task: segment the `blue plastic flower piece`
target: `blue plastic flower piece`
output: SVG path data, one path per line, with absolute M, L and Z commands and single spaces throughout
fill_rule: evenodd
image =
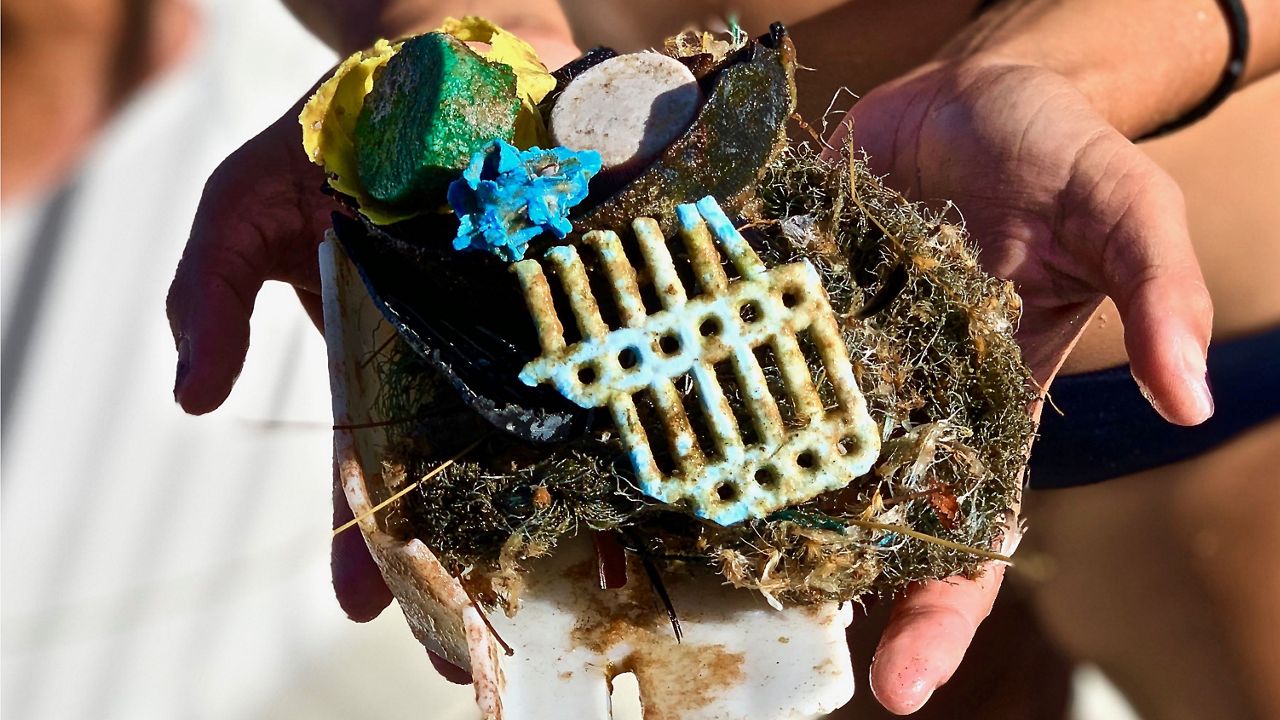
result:
M 562 147 L 545 150 L 535 147 L 522 151 L 503 140 L 498 139 L 484 149 L 475 153 L 461 178 L 449 185 L 448 200 L 461 221 L 453 246 L 457 250 L 486 250 L 509 262 L 522 260 L 530 240 L 547 231 L 562 239 L 572 231 L 572 225 L 567 216 L 570 210 L 587 196 L 589 180 L 601 169 L 601 156 L 595 151 L 575 151 Z

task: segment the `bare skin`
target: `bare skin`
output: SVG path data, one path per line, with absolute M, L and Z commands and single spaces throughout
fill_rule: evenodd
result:
M 0 196 L 6 204 L 61 181 L 86 151 L 95 135 L 127 98 L 151 78 L 171 67 L 183 56 L 192 39 L 197 21 L 193 9 L 185 0 L 157 0 L 145 7 L 146 17 L 142 22 L 126 17 L 125 4 L 116 0 L 6 0 L 2 11 L 4 32 L 0 105 L 4 107 L 1 145 L 3 173 Z
M 1280 632 L 1273 603 L 1280 592 L 1280 485 L 1276 484 L 1280 423 L 1273 421 L 1193 460 L 1084 488 L 1029 493 L 1024 508 L 1032 526 L 1020 552 L 1028 572 L 1022 575 L 1049 630 L 1072 655 L 1100 664 L 1145 717 L 1171 720 L 1203 717 L 1280 718 Z M 1280 273 L 1280 210 L 1271 197 L 1280 183 L 1280 138 L 1261 131 L 1260 119 L 1280 113 L 1280 78 L 1272 77 L 1240 93 L 1216 114 L 1183 133 L 1147 144 L 1144 149 L 1183 184 L 1192 234 L 1215 305 L 1215 341 L 1274 327 L 1280 322 L 1273 279 Z M 1125 362 L 1115 307 L 1104 304 L 1064 370 L 1086 371 Z
M 1280 143 L 1260 119 L 1280 113 L 1280 80 L 1271 77 L 1238 94 L 1211 117 L 1184 132 L 1142 144 L 1142 149 L 1179 183 L 1188 201 L 1188 218 L 1194 246 L 1215 304 L 1214 339 L 1229 339 L 1280 325 L 1280 287 L 1272 280 L 1280 267 L 1280 245 L 1275 228 L 1280 228 L 1280 206 L 1273 201 L 1274 190 L 1280 186 Z M 1122 344 L 1123 324 L 1112 303 L 1104 303 L 1064 368 L 1064 373 L 1076 373 L 1120 365 L 1127 361 Z
M 867 93 L 852 113 L 853 138 L 906 194 L 923 199 L 951 198 L 959 203 L 988 268 L 1017 282 L 1027 305 L 1019 340 L 1037 379 L 1046 387 L 1099 304 L 1110 295 L 1126 323 L 1122 346 L 1156 407 L 1170 422 L 1195 425 L 1213 412 L 1204 376 L 1204 355 L 1211 330 L 1236 331 L 1234 315 L 1214 322 L 1209 294 L 1191 243 L 1182 192 L 1173 178 L 1127 140 L 1183 112 L 1210 90 L 1226 56 L 1226 30 L 1212 0 L 1194 0 L 1172 11 L 1156 0 L 1047 2 L 1029 1 L 1000 5 L 1000 11 L 965 27 L 973 8 L 922 3 L 745 3 L 737 8 L 749 28 L 777 18 L 789 23 L 809 65 L 823 67 L 854 90 Z M 248 319 L 257 290 L 268 279 L 291 282 L 308 308 L 316 307 L 314 249 L 328 220 L 329 201 L 314 191 L 322 180 L 297 149 L 296 107 L 226 161 L 210 180 L 170 297 L 170 315 L 180 356 L 174 395 L 188 412 L 209 412 L 228 395 L 248 347 Z M 567 3 L 567 18 L 550 5 L 437 4 L 402 0 L 357 4 L 336 0 L 290 4 L 335 46 L 350 50 L 369 43 L 359 22 L 323 22 L 346 7 L 390 35 L 431 29 L 445 13 L 483 12 L 535 43 L 552 66 L 575 54 L 574 38 L 632 49 L 657 42 L 677 24 L 706 24 L 697 14 L 727 15 L 726 5 L 681 6 L 669 12 L 654 4 Z M 897 601 L 873 665 L 870 686 L 891 712 L 913 712 L 951 675 L 993 600 L 1002 575 L 995 570 L 978 579 L 921 584 Z M 390 600 L 358 547 L 335 547 L 334 566 L 339 599 L 354 619 L 372 617 Z M 1254 78 L 1280 65 L 1279 13 L 1273 4 L 1251 3 L 1258 39 L 1249 65 Z M 1158 92 L 1132 93 L 1149 74 L 1159 78 Z M 1146 27 L 1136 20 L 1151 21 L 1153 27 L 1098 43 L 1121 28 Z M 1103 51 L 1119 42 L 1128 55 L 1116 59 Z M 800 88 L 809 104 L 825 94 Z
M 1034 524 L 1020 553 L 1039 613 L 1053 635 L 1071 655 L 1099 664 L 1146 719 L 1177 720 L 1218 717 L 1248 720 L 1280 717 L 1280 631 L 1276 624 L 1275 598 L 1280 591 L 1280 509 L 1280 486 L 1275 482 L 1280 423 L 1273 421 L 1204 456 L 1176 465 L 1078 489 L 1029 493 L 1024 508 Z
M 1023 506 L 1029 525 L 1012 578 L 1029 591 L 1045 630 L 1073 657 L 1100 665 L 1141 713 L 1152 720 L 1215 717 L 1280 718 L 1280 629 L 1275 622 L 1274 598 L 1279 594 L 1280 502 L 1275 481 L 1280 422 L 1271 422 L 1194 460 L 1085 488 L 1029 492 Z M 1190 232 L 1215 304 L 1215 342 L 1280 325 L 1272 280 L 1280 270 L 1280 243 L 1275 242 L 1280 212 L 1270 195 L 1280 184 L 1280 139 L 1259 132 L 1259 120 L 1280 113 L 1280 77 L 1270 77 L 1241 92 L 1214 115 L 1179 134 L 1144 144 L 1142 148 L 1181 184 L 1187 197 Z M 1064 366 L 1064 375 L 1127 363 L 1118 310 L 1106 300 Z M 953 717 L 935 701 L 924 709 L 929 717 Z M 879 717 L 866 707 L 847 717 Z M 973 661 L 999 662 L 989 654 Z

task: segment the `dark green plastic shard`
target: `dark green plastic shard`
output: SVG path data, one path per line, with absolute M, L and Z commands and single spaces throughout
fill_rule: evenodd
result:
M 584 232 L 595 229 L 624 229 L 635 217 L 652 217 L 667 223 L 673 219 L 676 206 L 712 195 L 731 213 L 739 209 L 759 180 L 767 163 L 786 145 L 785 123 L 795 109 L 794 49 L 780 26 L 776 31 L 750 43 L 726 62 L 725 67 L 712 76 L 709 97 L 692 126 L 635 179 L 574 222 L 576 230 Z
M 409 39 L 377 76 L 358 118 L 355 135 L 356 154 L 360 179 L 368 195 L 392 207 L 410 209 L 431 207 L 443 203 L 447 186 L 468 163 L 472 154 L 497 137 L 510 142 L 519 105 L 515 74 L 508 66 L 487 61 L 452 36 L 435 32 Z

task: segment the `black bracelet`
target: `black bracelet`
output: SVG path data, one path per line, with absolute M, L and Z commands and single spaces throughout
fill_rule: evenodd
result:
M 1142 136 L 1139 140 L 1147 140 L 1165 135 L 1197 122 L 1221 105 L 1235 89 L 1244 73 L 1250 43 L 1248 18 L 1241 0 L 1217 0 L 1228 23 L 1230 39 L 1230 49 L 1228 62 L 1217 85 L 1207 98 L 1180 117 Z

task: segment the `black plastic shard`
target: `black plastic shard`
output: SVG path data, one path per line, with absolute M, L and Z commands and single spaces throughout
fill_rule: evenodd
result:
M 549 112 L 555 101 L 571 81 L 594 66 L 619 55 L 616 50 L 603 46 L 598 46 L 587 51 L 576 59 L 571 61 L 553 72 L 552 76 L 556 81 L 556 85 L 539 104 L 539 110 L 545 114 Z
M 334 233 L 360 273 L 376 306 L 408 345 L 448 379 L 465 403 L 499 430 L 530 442 L 556 442 L 578 437 L 591 423 L 591 412 L 575 406 L 549 387 L 529 388 L 517 378 L 523 365 L 540 353 L 519 287 L 503 262 L 488 253 L 457 253 L 442 238 L 452 237 L 457 222 L 452 216 L 428 215 L 393 226 L 394 233 L 336 212 L 333 216 Z M 420 246 L 403 238 L 434 238 Z
M 639 175 L 611 196 L 583 212 L 574 222 L 576 232 L 584 232 L 595 229 L 623 229 L 636 217 L 653 217 L 665 222 L 672 219 L 677 205 L 713 195 L 729 213 L 740 209 L 740 202 L 751 194 L 768 162 L 786 145 L 785 124 L 795 109 L 795 51 L 780 24 L 769 34 L 752 41 L 726 59 L 719 70 L 703 81 L 708 98 L 691 127 Z

